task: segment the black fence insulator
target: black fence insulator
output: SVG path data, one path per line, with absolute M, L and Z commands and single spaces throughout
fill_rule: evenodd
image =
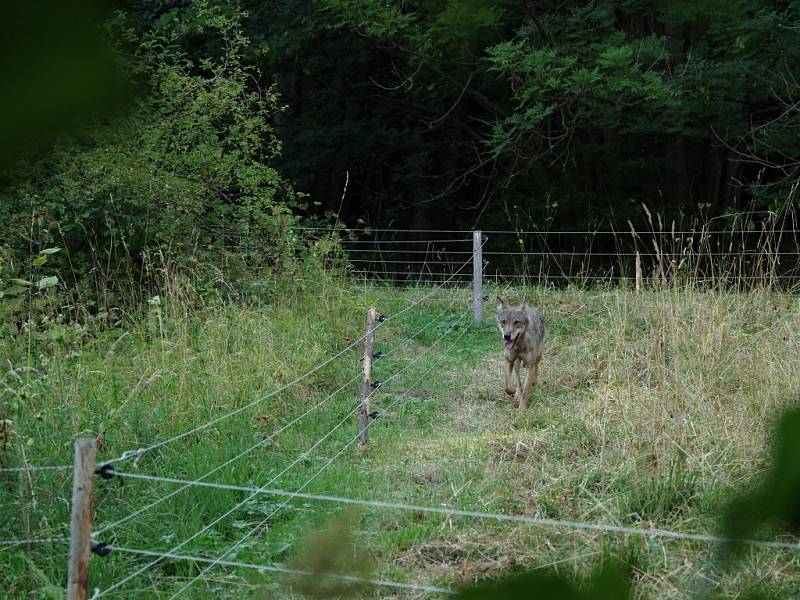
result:
M 386 321 L 387 317 L 384 315 L 382 314 L 378 316 L 377 319 L 378 322 L 382 322 Z
M 376 389 L 380 388 L 382 384 L 381 383 L 380 381 L 374 381 L 371 385 L 372 388 Z
M 95 470 L 95 474 L 106 480 L 111 479 L 116 476 L 116 472 L 112 464 L 103 464 Z
M 489 301 L 489 297 L 488 295 L 484 295 L 482 298 L 483 301 Z
M 372 355 L 373 360 L 378 360 L 384 357 L 384 353 L 380 352 L 377 352 Z M 363 357 L 359 358 L 359 362 L 363 362 L 365 357 L 361 356 Z
M 98 542 L 92 545 L 91 552 L 99 556 L 104 557 L 109 555 L 112 551 L 112 547 L 108 543 L 104 542 Z
M 377 419 L 381 416 L 380 412 L 376 410 L 369 413 L 369 417 L 372 419 Z

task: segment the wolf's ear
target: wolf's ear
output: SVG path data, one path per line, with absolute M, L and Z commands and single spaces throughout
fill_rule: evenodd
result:
M 521 306 L 521 310 L 524 311 L 528 309 L 528 305 L 527 298 L 523 298 L 523 301 Z
M 496 305 L 498 313 L 501 312 L 506 309 L 506 303 L 498 296 L 496 300 L 497 304 Z

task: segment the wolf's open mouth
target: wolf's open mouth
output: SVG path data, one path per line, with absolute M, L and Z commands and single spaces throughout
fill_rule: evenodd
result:
M 504 340 L 504 345 L 505 349 L 510 349 L 513 347 L 516 340 L 517 339 L 512 340 L 510 339 L 506 339 L 508 340 Z

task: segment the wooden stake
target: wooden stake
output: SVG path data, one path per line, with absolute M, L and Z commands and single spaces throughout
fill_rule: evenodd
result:
M 483 312 L 483 302 L 482 279 L 483 264 L 482 257 L 482 232 L 479 230 L 473 232 L 473 299 L 474 321 L 478 323 L 482 322 Z
M 641 258 L 639 253 L 637 250 L 635 258 L 635 288 L 636 292 L 640 292 L 642 287 L 642 279 Z
M 358 446 L 362 451 L 366 451 L 368 440 L 368 431 L 370 394 L 372 390 L 372 358 L 374 350 L 375 331 L 377 316 L 376 309 L 373 307 L 368 310 L 366 320 L 366 334 L 364 347 L 363 370 L 363 375 L 361 401 L 359 412 L 359 427 Z
M 89 563 L 91 548 L 92 495 L 96 463 L 96 443 L 94 438 L 76 440 L 75 445 L 72 501 L 71 514 L 70 546 L 68 572 L 67 600 L 86 600 L 88 596 Z

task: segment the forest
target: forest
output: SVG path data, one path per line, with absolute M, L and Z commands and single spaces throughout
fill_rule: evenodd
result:
M 23 28 L 7 18 L 8 79 L 17 83 L 4 98 L 0 230 L 6 266 L 35 247 L 68 247 L 75 264 L 140 269 L 142 253 L 169 244 L 175 256 L 241 239 L 258 240 L 268 258 L 281 252 L 277 228 L 293 223 L 419 229 L 627 229 L 645 222 L 644 208 L 679 226 L 752 227 L 792 212 L 800 170 L 799 2 L 785 0 L 607 0 L 567 2 L 500 0 L 280 0 L 225 2 L 188 0 L 142 1 L 68 10 L 56 3 Z M 38 12 L 22 6 L 17 23 Z

